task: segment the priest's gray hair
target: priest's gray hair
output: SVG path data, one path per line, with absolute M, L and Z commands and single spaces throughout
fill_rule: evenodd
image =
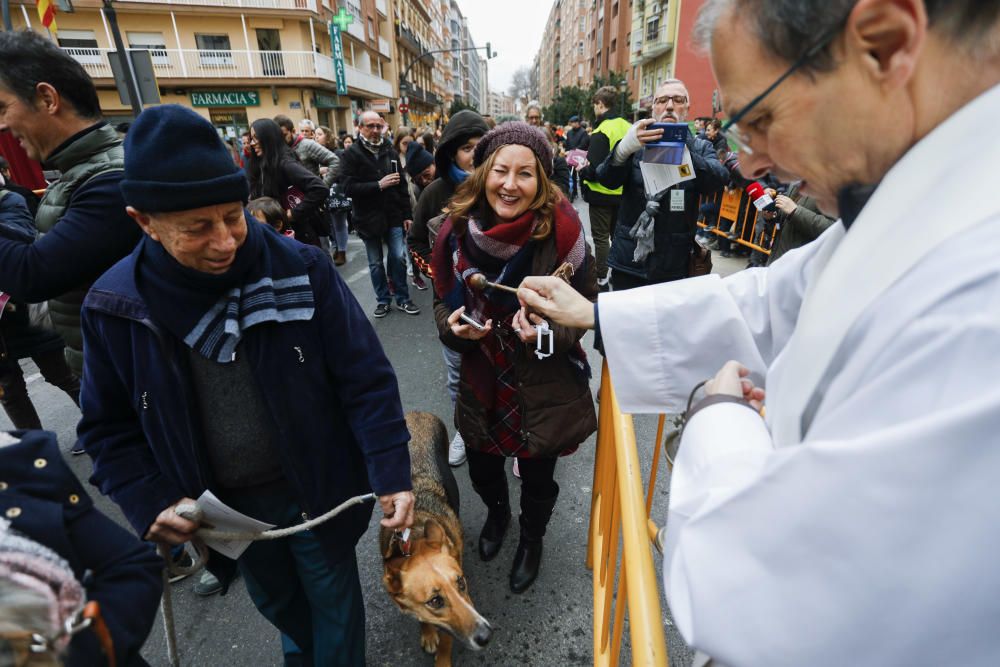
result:
M 835 30 L 848 16 L 857 0 L 705 0 L 694 27 L 693 39 L 696 45 L 707 52 L 711 47 L 712 36 L 721 18 L 732 12 L 748 23 L 762 45 L 776 57 L 789 63 L 795 62 L 823 35 Z M 979 60 L 995 58 L 1000 52 L 1000 0 L 924 0 L 931 28 L 954 45 L 969 53 L 970 58 Z M 828 71 L 835 66 L 830 46 L 806 63 L 806 71 Z

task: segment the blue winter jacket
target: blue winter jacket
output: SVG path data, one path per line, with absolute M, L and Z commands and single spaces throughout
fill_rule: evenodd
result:
M 85 587 L 88 600 L 97 601 L 113 642 L 117 665 L 127 667 L 148 665 L 139 654 L 155 620 L 162 589 L 161 577 L 162 561 L 150 545 L 141 543 L 97 509 L 63 459 L 54 433 L 42 431 L 11 431 L 11 435 L 21 441 L 0 448 L 0 515 L 10 518 L 12 528 L 55 551 L 69 563 L 76 577 Z M 67 667 L 97 667 L 108 664 L 96 635 L 86 631 L 75 636 L 69 646 Z
M 246 331 L 237 352 L 247 356 L 265 403 L 286 478 L 306 516 L 318 516 L 351 497 L 373 490 L 380 495 L 411 489 L 408 434 L 402 411 L 396 377 L 371 325 L 346 284 L 319 249 L 291 240 L 306 262 L 317 308 L 311 321 L 259 324 Z M 118 504 L 138 534 L 144 536 L 160 512 L 183 497 L 197 498 L 214 485 L 204 446 L 200 414 L 189 366 L 189 348 L 152 320 L 150 312 L 136 285 L 138 248 L 99 278 L 86 297 L 82 312 L 85 361 L 81 390 L 82 418 L 77 432 L 94 465 L 91 482 Z M 334 560 L 353 548 L 369 524 L 371 505 L 358 505 L 314 530 Z

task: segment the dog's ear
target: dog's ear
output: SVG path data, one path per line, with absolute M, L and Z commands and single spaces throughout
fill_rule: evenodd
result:
M 384 562 L 384 567 L 383 584 L 390 595 L 397 595 L 402 591 L 401 570 L 405 557 L 396 557 Z
M 438 543 L 447 548 L 453 548 L 452 542 L 443 528 L 435 519 L 429 519 L 425 522 L 424 531 L 425 537 L 428 542 Z

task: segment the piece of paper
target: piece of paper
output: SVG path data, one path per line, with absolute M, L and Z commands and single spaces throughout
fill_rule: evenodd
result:
M 671 165 L 653 162 L 640 162 L 640 169 L 642 174 L 647 198 L 652 198 L 659 193 L 682 182 L 694 179 L 695 174 L 689 149 L 685 146 L 683 162 L 678 165 Z
M 260 532 L 273 528 L 275 525 L 262 522 L 245 515 L 226 505 L 221 501 L 210 491 L 206 490 L 197 500 L 197 504 L 204 514 L 203 523 L 205 527 L 228 532 Z M 216 551 L 232 559 L 238 559 L 251 543 L 250 541 L 227 541 L 212 539 L 204 539 L 205 544 Z
M 674 212 L 683 212 L 685 209 L 685 191 L 680 189 L 670 191 L 670 210 Z

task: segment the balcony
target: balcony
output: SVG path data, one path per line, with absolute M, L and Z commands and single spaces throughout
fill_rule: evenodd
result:
M 419 87 L 413 87 L 412 91 L 408 96 L 411 103 L 415 100 L 431 105 L 436 105 L 440 103 L 440 98 L 432 92 Z
M 669 36 L 665 29 L 660 28 L 656 30 L 647 30 L 645 38 L 641 45 L 641 50 L 639 54 L 641 63 L 644 63 L 655 58 L 668 51 L 673 47 L 673 42 L 669 40 Z
M 182 50 L 166 49 L 153 51 L 154 71 L 159 79 L 278 79 L 317 78 L 332 82 L 336 80 L 331 57 L 311 52 L 279 51 L 209 50 L 186 49 Z M 110 49 L 63 48 L 67 53 L 80 63 L 93 79 L 109 79 L 113 77 L 109 59 Z M 347 86 L 383 97 L 393 97 L 393 91 L 390 83 L 376 76 L 345 64 Z
M 396 24 L 396 32 L 399 44 L 411 51 L 418 56 L 426 51 L 430 50 L 419 36 L 401 24 Z M 433 57 L 428 57 L 424 59 L 433 65 Z
M 202 6 L 259 9 L 300 10 L 318 11 L 317 0 L 122 0 L 124 4 L 134 3 L 182 6 Z

